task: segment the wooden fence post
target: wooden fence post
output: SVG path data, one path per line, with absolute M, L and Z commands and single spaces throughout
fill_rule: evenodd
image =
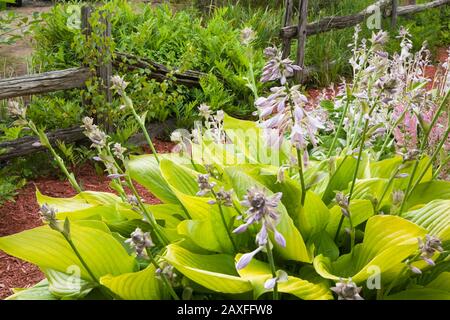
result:
M 398 14 L 398 0 L 392 0 L 392 11 L 391 24 L 392 28 L 396 28 L 397 24 Z
M 299 5 L 299 13 L 298 36 L 298 40 L 297 57 L 296 64 L 302 68 L 301 70 L 296 72 L 295 78 L 298 83 L 303 83 L 304 79 L 305 71 L 305 64 L 304 66 L 305 55 L 306 41 L 307 31 L 306 26 L 307 28 L 308 3 L 308 0 L 300 0 Z
M 97 75 L 101 82 L 101 86 L 100 91 L 104 95 L 105 99 L 106 110 L 101 113 L 102 117 L 101 121 L 107 133 L 112 131 L 112 124 L 109 115 L 109 110 L 111 106 L 112 100 L 111 82 L 112 72 L 112 54 L 110 49 L 111 33 L 111 25 L 109 13 L 105 11 L 100 11 L 100 21 L 104 28 L 102 35 L 102 44 L 99 48 L 99 61 L 97 71 Z
M 285 13 L 283 19 L 283 24 L 282 22 L 283 27 L 285 27 L 290 26 L 292 22 L 294 5 L 294 0 L 285 0 Z M 291 38 L 283 38 L 282 41 L 283 41 L 282 46 L 282 58 L 284 59 L 288 57 L 289 57 L 291 49 Z

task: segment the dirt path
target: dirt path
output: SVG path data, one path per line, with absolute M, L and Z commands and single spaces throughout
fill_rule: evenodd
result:
M 24 75 L 28 73 L 28 61 L 31 57 L 33 51 L 32 44 L 32 39 L 29 35 L 12 45 L 4 45 L 0 46 L 0 77 L 7 77 Z M 37 12 L 40 13 L 47 12 L 52 8 L 53 4 L 48 1 L 36 1 L 24 0 L 23 6 L 19 8 L 13 7 L 8 7 L 8 10 L 12 10 L 22 17 L 32 17 L 33 13 Z

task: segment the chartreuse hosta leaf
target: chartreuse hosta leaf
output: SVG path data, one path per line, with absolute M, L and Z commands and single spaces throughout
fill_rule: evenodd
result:
M 47 225 L 30 230 L 24 231 L 20 233 L 0 238 L 0 249 L 11 255 L 32 263 L 38 266 L 42 269 L 52 269 L 64 273 L 68 272 L 74 268 L 79 267 L 81 278 L 88 281 L 92 280 L 87 271 L 82 265 L 70 246 L 60 233 L 51 229 Z M 108 274 L 117 275 L 134 271 L 136 266 L 134 258 L 128 255 L 126 251 L 120 243 L 109 233 L 98 227 L 92 227 L 94 222 L 97 226 L 103 223 L 96 221 L 89 221 L 83 224 L 75 221 L 71 223 L 71 236 L 72 240 L 82 257 L 93 273 L 97 280 L 102 276 Z
M 175 244 L 172 244 L 167 247 L 167 250 L 163 258 L 176 268 L 178 271 L 191 280 L 204 287 L 213 291 L 230 294 L 237 294 L 251 291 L 252 287 L 251 283 L 244 279 L 240 278 L 236 271 L 233 256 L 224 254 L 202 255 L 193 253 Z
M 117 221 L 128 219 L 141 219 L 140 214 L 132 210 L 130 206 L 122 201 L 119 197 L 113 194 L 101 192 L 82 192 L 71 198 L 56 198 L 43 195 L 37 189 L 36 196 L 39 205 L 43 205 L 45 203 L 57 209 L 56 219 L 63 220 L 67 217 L 72 220 L 96 219 L 100 219 L 106 222 Z
M 379 215 L 371 217 L 368 221 L 366 227 L 364 241 L 360 244 L 356 245 L 353 252 L 342 256 L 334 262 L 322 255 L 317 256 L 314 260 L 314 266 L 317 272 L 323 277 L 328 279 L 337 280 L 341 277 L 347 278 L 350 277 L 357 283 L 361 283 L 369 277 L 372 273 L 372 268 L 379 268 L 382 275 L 382 281 L 386 281 L 391 280 L 393 275 L 388 272 L 397 268 L 402 262 L 406 258 L 418 250 L 418 242 L 417 238 L 423 238 L 427 232 L 425 229 L 407 220 L 397 216 L 389 216 Z
M 355 199 L 350 202 L 350 212 L 352 220 L 354 227 L 358 226 L 374 215 L 373 205 L 370 200 L 365 200 Z M 329 210 L 330 214 L 328 223 L 326 227 L 326 231 L 334 238 L 337 231 L 340 220 L 342 216 L 341 208 L 337 204 Z M 340 231 L 340 235 L 345 234 L 345 228 L 351 227 L 348 219 L 344 219 L 343 224 Z
M 288 214 L 284 205 L 280 202 L 278 209 L 281 215 L 280 221 L 276 229 L 283 235 L 286 241 L 286 247 L 284 248 L 279 245 L 276 241 L 271 241 L 274 245 L 275 251 L 279 253 L 284 259 L 306 262 L 311 262 L 312 259 L 303 239 L 298 229 L 296 228 L 292 219 Z M 265 189 L 268 195 L 272 193 L 265 186 L 254 179 L 238 166 L 234 167 L 229 167 L 225 168 L 226 176 L 227 180 L 240 200 L 243 199 L 248 190 L 253 187 L 257 187 L 261 189 Z
M 281 150 L 268 146 L 267 141 L 263 136 L 263 130 L 257 126 L 257 122 L 236 119 L 225 114 L 224 121 L 224 129 L 228 137 L 231 141 L 241 152 L 245 158 L 245 163 L 278 164 L 289 162 L 289 143 L 283 143 Z
M 160 168 L 158 163 L 153 155 L 144 155 L 142 156 L 131 156 L 130 160 L 127 163 L 127 171 L 133 180 L 134 180 L 149 190 L 152 194 L 165 203 L 179 203 L 176 197 L 161 175 Z M 167 158 L 167 155 L 160 155 L 161 158 Z
M 114 293 L 123 299 L 128 300 L 158 300 L 163 298 L 164 296 L 161 290 L 159 282 L 155 275 L 155 267 L 150 264 L 146 269 L 132 273 L 127 273 L 116 276 L 108 275 L 104 276 L 100 279 L 100 283 L 111 290 Z
M 278 288 L 279 292 L 291 294 L 303 300 L 325 300 L 334 299 L 326 283 L 327 282 L 315 283 L 293 276 L 289 276 L 287 282 L 278 283 Z M 270 266 L 267 263 L 253 259 L 248 266 L 238 271 L 241 278 L 250 281 L 253 287 L 253 294 L 255 299 L 257 299 L 263 294 L 271 291 L 264 288 L 264 283 L 272 277 Z M 242 254 L 238 254 L 236 257 L 236 261 L 238 261 Z
M 403 162 L 401 155 L 396 157 L 387 159 L 380 161 L 371 163 L 370 168 L 371 173 L 371 177 L 376 178 L 381 178 L 388 179 L 395 173 L 397 169 Z M 426 167 L 430 158 L 426 156 L 419 161 L 417 171 L 413 180 L 415 182 Z M 410 176 L 405 178 L 395 179 L 393 186 L 394 190 L 401 189 L 406 189 L 410 178 Z M 414 161 L 409 162 L 404 164 L 404 168 L 403 168 L 397 173 L 411 174 L 414 166 Z M 427 169 L 426 173 L 420 182 L 423 183 L 432 180 L 432 169 L 431 167 Z
M 441 241 L 445 242 L 450 240 L 450 200 L 435 200 L 430 202 L 421 208 L 417 210 L 411 211 L 403 214 L 403 217 L 428 230 L 429 234 L 439 237 Z
M 392 202 L 391 198 L 393 187 L 392 183 L 388 186 L 388 179 L 380 178 L 370 178 L 368 179 L 362 179 L 356 181 L 353 193 L 352 199 L 380 200 L 384 192 L 385 194 L 383 201 L 379 206 L 381 209 L 383 206 Z M 348 194 L 349 190 L 347 189 L 346 193 Z M 388 188 L 386 192 L 385 193 L 385 188 Z
M 199 190 L 196 180 L 198 175 L 194 171 L 176 164 L 168 160 L 161 160 L 161 172 L 167 184 L 187 211 L 193 220 L 186 220 L 180 223 L 177 228 L 178 233 L 187 237 L 200 247 L 204 249 L 216 252 L 233 253 L 233 247 L 223 223 L 218 206 L 209 204 L 208 201 L 213 199 L 210 197 L 200 197 L 195 195 Z M 227 226 L 230 224 L 231 218 L 237 214 L 233 208 L 222 207 Z M 233 226 L 229 226 L 230 231 Z M 211 233 L 206 233 L 208 229 Z
M 415 206 L 423 205 L 428 203 L 434 200 L 442 199 L 443 200 L 450 200 L 450 181 L 438 181 L 434 180 L 429 182 L 421 183 L 414 189 L 407 201 L 405 208 L 408 209 L 414 209 Z

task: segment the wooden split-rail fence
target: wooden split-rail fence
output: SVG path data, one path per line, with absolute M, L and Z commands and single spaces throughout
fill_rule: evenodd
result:
M 115 67 L 124 66 L 131 71 L 137 69 L 147 69 L 148 77 L 161 81 L 167 79 L 170 73 L 175 82 L 190 87 L 199 86 L 200 80 L 204 73 L 196 71 L 188 71 L 180 73 L 172 73 L 167 67 L 145 58 L 126 53 L 114 52 L 114 59 L 107 59 L 99 62 L 95 72 L 85 66 L 6 79 L 0 79 L 0 100 L 84 87 L 87 80 L 94 76 L 101 78 L 102 87 L 100 89 L 106 98 L 106 103 L 110 103 L 112 99 L 110 80 Z M 293 40 L 298 39 L 296 64 L 303 68 L 296 75 L 297 82 L 303 82 L 305 77 L 304 59 L 307 37 L 313 35 L 354 26 L 361 23 L 372 14 L 374 6 L 378 7 L 384 18 L 391 17 L 391 24 L 396 25 L 398 16 L 411 15 L 425 10 L 450 4 L 450 0 L 436 0 L 424 4 L 400 6 L 398 0 L 379 0 L 369 7 L 356 14 L 345 16 L 327 17 L 317 21 L 308 23 L 307 19 L 308 11 L 308 0 L 298 0 L 299 23 L 292 25 L 296 0 L 285 0 L 285 10 L 280 35 L 283 45 L 283 56 L 288 57 L 291 52 L 291 44 Z M 0 143 L 0 162 L 27 155 L 45 149 L 37 143 L 38 139 L 34 137 L 24 137 L 19 139 Z M 57 130 L 48 134 L 50 142 L 54 144 L 59 140 L 67 143 L 78 142 L 86 139 L 80 127 Z M 89 19 L 93 9 L 89 6 L 83 6 L 82 11 L 82 31 L 86 37 L 90 37 L 92 31 L 89 24 Z M 169 128 L 174 128 L 174 122 L 170 121 L 165 124 L 149 124 L 150 136 L 159 135 Z M 111 37 L 111 25 L 107 15 L 102 15 L 101 22 L 106 25 L 102 37 Z M 102 119 L 104 125 L 108 130 L 109 122 L 106 114 Z M 101 48 L 102 54 L 112 56 L 107 48 Z M 139 136 L 135 136 L 134 141 L 142 141 Z

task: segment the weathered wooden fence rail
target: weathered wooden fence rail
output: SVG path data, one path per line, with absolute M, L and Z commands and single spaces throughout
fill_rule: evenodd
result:
M 47 149 L 40 145 L 38 137 L 32 136 L 27 136 L 12 141 L 0 142 L 0 163 L 19 157 L 29 155 L 36 152 L 46 151 Z M 66 129 L 60 129 L 47 133 L 50 142 L 54 147 L 58 141 L 62 141 L 65 143 L 89 143 L 89 141 L 83 133 L 83 129 L 78 126 Z M 162 123 L 152 123 L 148 124 L 147 129 L 151 138 L 160 137 L 165 136 L 176 129 L 175 123 L 174 119 L 170 119 Z M 142 133 L 138 133 L 131 137 L 128 142 L 138 146 L 146 144 L 146 140 Z
M 363 22 L 370 16 L 374 14 L 374 9 L 380 10 L 383 18 L 391 17 L 392 24 L 396 25 L 398 16 L 402 16 L 414 14 L 430 9 L 450 4 L 450 0 L 437 0 L 422 4 L 414 5 L 398 6 L 397 0 L 380 0 L 356 14 L 345 16 L 331 17 L 327 17 L 315 22 L 308 23 L 305 21 L 307 16 L 307 0 L 299 0 L 299 13 L 300 17 L 298 25 L 285 26 L 285 21 L 279 34 L 283 41 L 283 55 L 286 57 L 290 51 L 291 41 L 296 38 L 298 39 L 299 47 L 297 54 L 297 63 L 304 68 L 303 62 L 304 50 L 306 40 L 306 36 L 314 35 L 331 31 L 332 30 L 342 29 L 354 26 Z M 288 17 L 293 14 L 288 11 L 292 10 L 290 0 L 286 0 L 286 12 L 285 16 Z M 300 71 L 296 78 L 301 79 L 304 72 Z

